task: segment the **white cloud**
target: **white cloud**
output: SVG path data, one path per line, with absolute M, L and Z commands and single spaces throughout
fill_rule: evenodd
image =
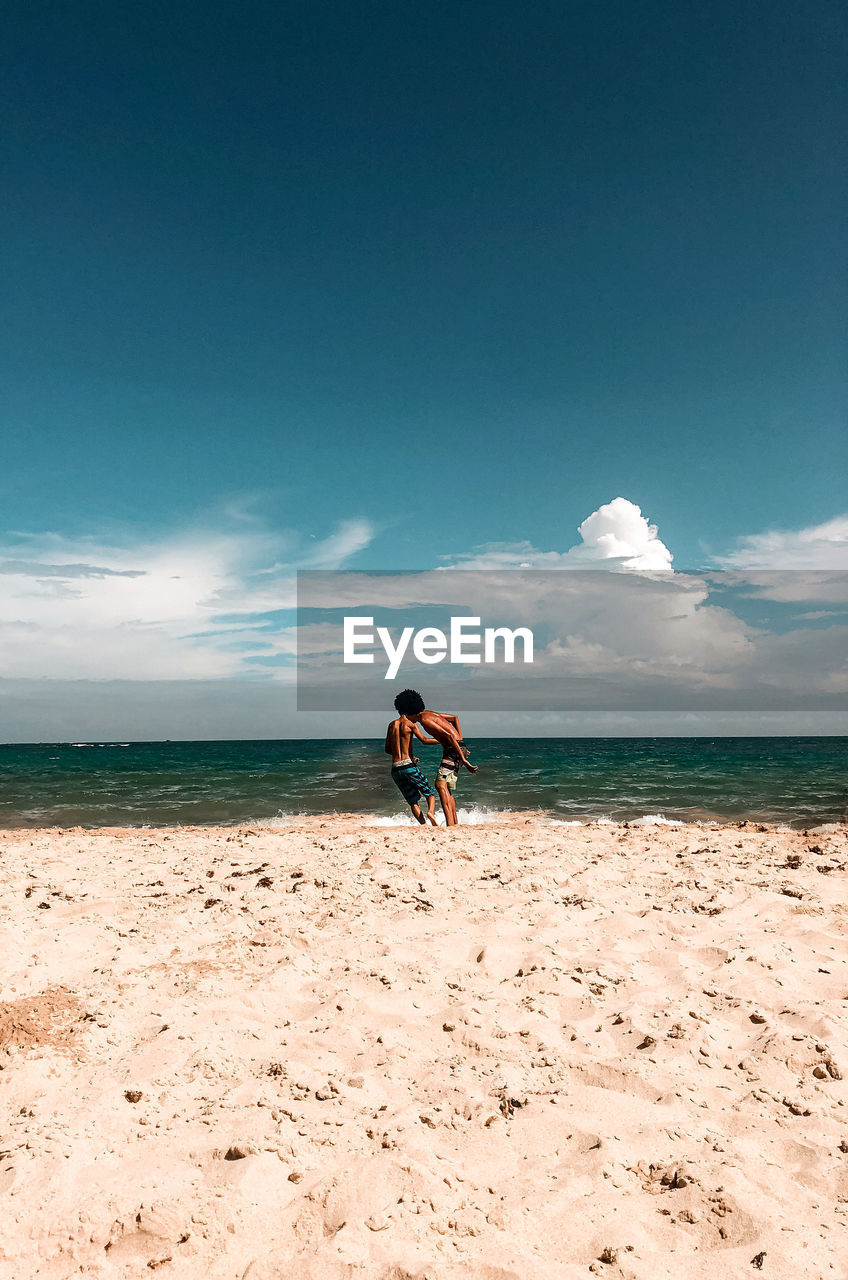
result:
M 601 506 L 584 520 L 577 529 L 582 541 L 564 552 L 538 550 L 530 542 L 490 543 L 476 548 L 474 552 L 459 558 L 452 566 L 467 569 L 533 568 L 538 569 L 604 567 L 612 569 L 661 572 L 671 572 L 673 555 L 659 537 L 657 526 L 650 523 L 636 504 L 622 497 L 618 497 Z
M 817 525 L 795 530 L 773 530 L 741 537 L 731 551 L 713 557 L 728 582 L 737 581 L 754 597 L 787 603 L 848 604 L 848 514 Z M 829 615 L 819 610 L 800 615 L 798 619 L 815 620 Z
M 824 523 L 799 530 L 774 530 L 742 537 L 733 551 L 714 557 L 719 567 L 731 569 L 788 570 L 848 570 L 848 515 L 842 515 Z
M 568 555 L 575 562 L 618 560 L 623 569 L 646 571 L 671 571 L 672 554 L 658 536 L 657 526 L 649 523 L 637 505 L 619 496 L 593 512 L 578 528 L 583 543 L 571 549 Z
M 316 543 L 311 554 L 306 552 L 300 557 L 298 567 L 305 569 L 336 569 L 358 552 L 366 548 L 373 539 L 374 529 L 368 521 L 360 519 L 342 522 L 336 532 L 323 541 Z
M 325 539 L 305 542 L 294 534 L 274 534 L 254 524 L 223 531 L 196 530 L 121 545 L 88 538 L 72 539 L 50 533 L 9 536 L 0 549 L 0 669 L 6 677 L 69 679 L 131 679 L 140 680 L 231 677 L 248 672 L 269 674 L 267 659 L 294 654 L 292 630 L 260 631 L 255 614 L 295 607 L 294 570 L 300 566 L 337 568 L 368 543 L 373 533 L 366 521 L 348 521 Z M 250 639 L 256 639 L 255 656 L 267 660 L 251 667 Z

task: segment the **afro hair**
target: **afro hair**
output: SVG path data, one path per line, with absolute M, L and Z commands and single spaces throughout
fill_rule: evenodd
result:
M 402 715 L 413 717 L 417 715 L 425 709 L 425 704 L 420 694 L 416 691 L 407 688 L 397 695 L 394 701 L 394 705 L 397 711 Z

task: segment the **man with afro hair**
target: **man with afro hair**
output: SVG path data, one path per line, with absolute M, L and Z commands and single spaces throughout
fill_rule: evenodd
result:
M 418 727 L 414 718 L 425 706 L 417 692 L 406 690 L 395 699 L 395 706 L 400 715 L 388 725 L 384 749 L 392 758 L 391 776 L 406 801 L 410 806 L 414 817 L 422 825 L 428 820 L 433 826 L 437 825 L 434 813 L 436 793 L 411 752 L 412 735 L 428 745 L 436 745 L 436 740 L 427 738 Z M 422 797 L 427 797 L 428 807 L 426 820 L 419 803 Z

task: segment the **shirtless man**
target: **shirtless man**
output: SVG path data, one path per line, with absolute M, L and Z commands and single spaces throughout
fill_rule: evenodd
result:
M 423 797 L 427 797 L 428 805 L 427 819 L 433 826 L 437 825 L 434 813 L 436 793 L 419 767 L 417 758 L 411 755 L 411 742 L 413 735 L 421 741 L 429 745 L 436 745 L 436 739 L 428 739 L 413 720 L 404 714 L 396 699 L 395 706 L 402 713 L 388 725 L 384 749 L 392 758 L 391 776 L 411 808 L 413 815 L 420 824 L 425 825 L 425 817 L 418 802 Z
M 414 733 L 423 743 L 441 745 L 443 754 L 437 777 L 436 786 L 441 799 L 447 825 L 457 825 L 456 807 L 452 793 L 455 787 L 459 770 L 464 767 L 474 774 L 478 767 L 470 764 L 462 738 L 457 716 L 427 710 L 420 695 L 415 690 L 405 690 L 395 698 L 395 706 L 403 718 L 412 723 Z M 431 734 L 431 738 L 424 737 L 418 729 L 418 723 Z
M 442 759 L 436 774 L 435 786 L 440 798 L 447 826 L 457 825 L 458 820 L 454 795 L 460 771 L 464 764 L 473 772 L 477 768 L 469 764 L 467 758 L 463 760 L 461 756 L 452 745 L 442 744 Z M 462 737 L 462 732 L 458 717 L 447 713 L 432 713 L 448 723 L 454 731 L 458 740 L 458 745 L 467 756 L 467 749 Z

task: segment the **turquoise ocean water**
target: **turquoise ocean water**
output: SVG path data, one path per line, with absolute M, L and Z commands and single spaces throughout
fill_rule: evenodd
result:
M 409 815 L 391 779 L 381 740 L 315 740 L 17 745 L 0 746 L 0 826 L 146 825 L 260 822 L 302 814 L 354 812 L 389 820 Z M 461 818 L 482 821 L 504 810 L 538 810 L 558 819 L 726 820 L 749 817 L 801 826 L 848 819 L 848 739 L 833 737 L 758 738 L 482 739 L 468 741 L 479 774 L 462 774 L 457 795 Z M 436 749 L 422 748 L 422 766 L 432 780 L 439 760 Z

